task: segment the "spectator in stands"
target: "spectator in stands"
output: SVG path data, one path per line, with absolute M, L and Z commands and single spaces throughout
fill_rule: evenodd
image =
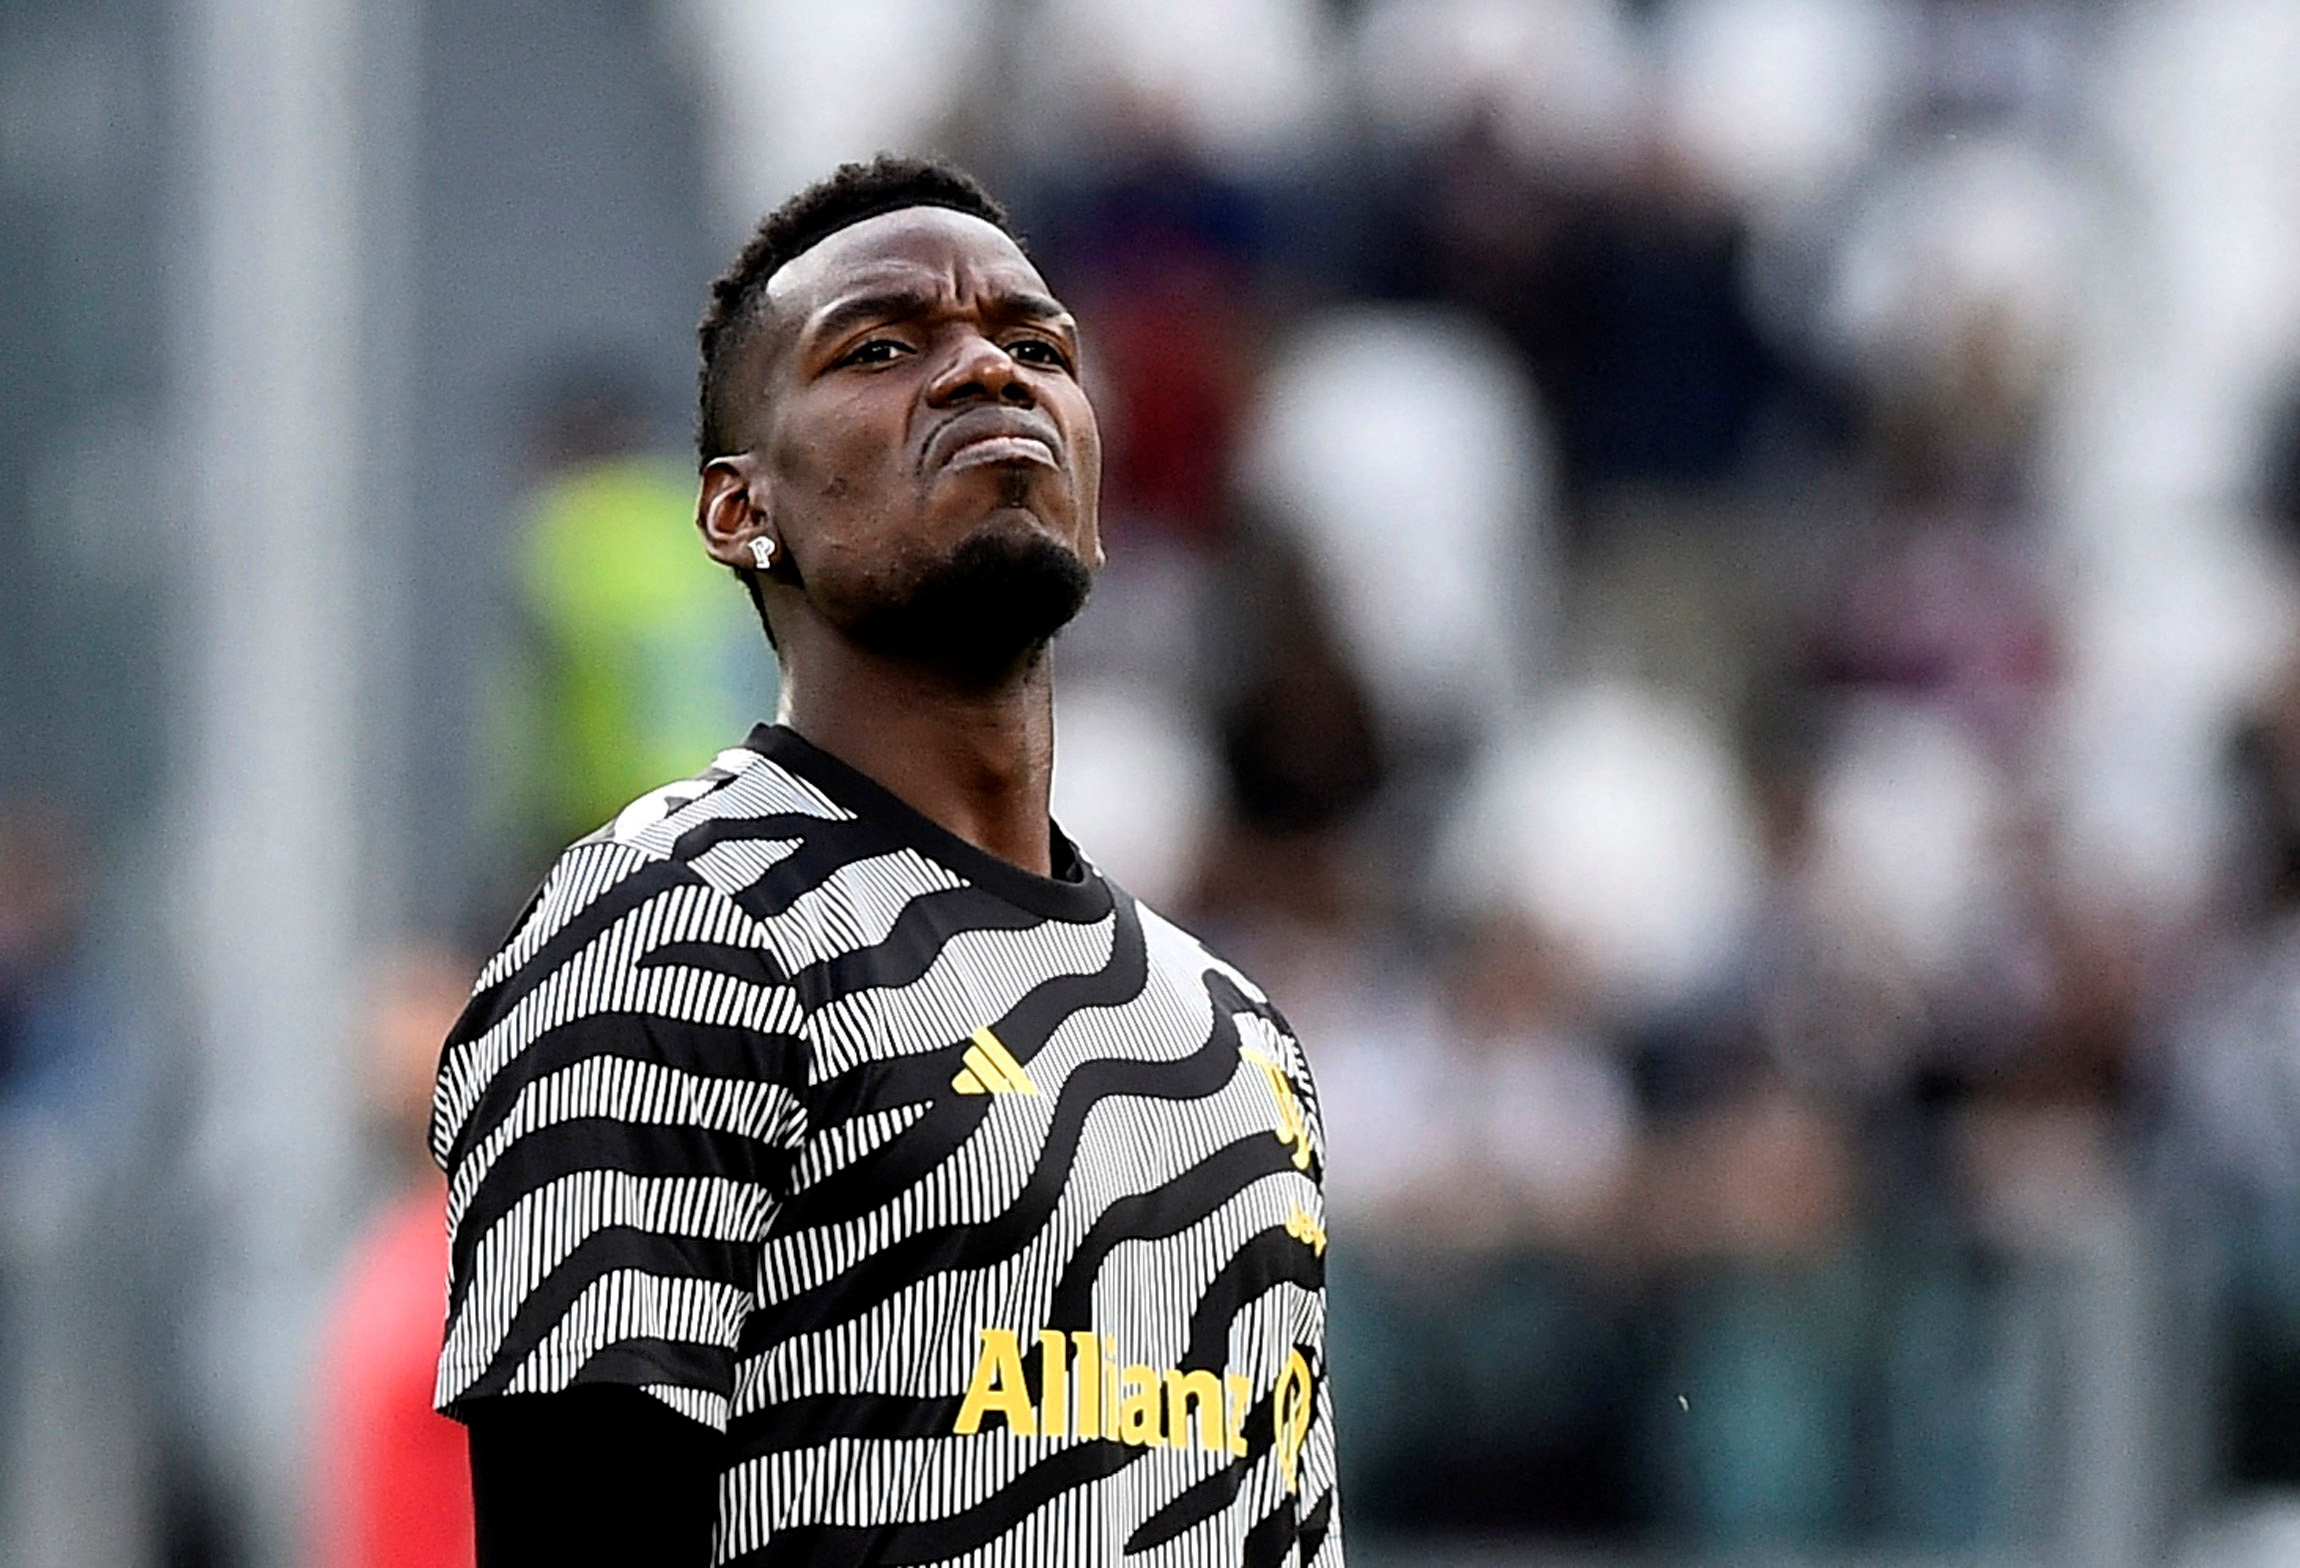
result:
M 522 864 L 504 871 L 520 887 L 557 847 L 595 829 L 646 788 L 702 769 L 726 739 L 774 712 L 773 666 L 741 588 L 693 547 L 694 485 L 688 462 L 653 449 L 640 391 L 610 374 L 583 371 L 551 394 L 530 440 L 533 481 L 517 545 L 513 578 L 521 633 L 491 695 L 501 722 L 489 730 L 501 738 L 493 764 L 495 813 Z

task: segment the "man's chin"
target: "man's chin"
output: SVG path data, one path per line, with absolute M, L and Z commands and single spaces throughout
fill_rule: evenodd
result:
M 994 514 L 947 555 L 891 586 L 888 595 L 848 618 L 844 630 L 854 642 L 873 651 L 972 681 L 997 680 L 1029 661 L 1082 609 L 1092 585 L 1091 573 L 1077 553 L 1026 512 Z

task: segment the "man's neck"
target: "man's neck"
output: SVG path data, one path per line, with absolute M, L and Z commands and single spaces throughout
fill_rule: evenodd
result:
M 781 721 L 812 744 L 867 776 L 938 825 L 986 852 L 1041 876 L 1052 875 L 1049 805 L 1053 750 L 1052 682 L 1043 652 L 1003 681 L 977 687 L 904 663 L 842 646 L 831 658 L 810 658 L 786 670 Z

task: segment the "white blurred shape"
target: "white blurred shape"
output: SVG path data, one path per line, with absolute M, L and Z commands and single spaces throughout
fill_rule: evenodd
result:
M 2060 359 L 2078 322 L 2089 276 L 2083 262 L 2091 224 L 2083 192 L 2073 175 L 2024 142 L 1999 140 L 1948 143 L 1894 170 L 1856 218 L 1839 255 L 1824 328 L 1835 347 L 1876 380 L 1949 377 L 1979 329 L 2011 373 L 2036 382 Z
M 1481 731 L 1514 706 L 1539 648 L 1548 584 L 1541 570 L 1551 472 L 1549 438 L 1530 389 L 1508 351 L 1486 328 L 1439 310 L 1361 308 L 1330 315 L 1289 347 L 1268 375 L 1246 447 L 1245 471 L 1258 498 L 1302 541 L 1328 595 L 1346 648 L 1387 714 Z
M 1355 40 L 1355 65 L 1375 122 L 1394 135 L 1419 144 L 1455 133 L 1479 113 L 1491 113 L 1514 151 L 1535 166 L 1607 164 L 1625 153 L 1633 137 L 1639 104 L 1640 66 L 1627 23 L 1616 0 L 1379 0 L 1367 8 Z
M 1734 760 L 1712 728 L 1686 704 L 1632 684 L 1601 681 L 1560 693 L 1528 727 L 1488 750 L 1444 832 L 1438 858 L 1439 894 L 1464 914 L 1520 914 L 1569 947 L 1614 998 L 1633 1004 L 1680 1000 L 1712 976 L 1741 932 L 1759 891 L 1760 854 Z
M 2169 912 L 2195 910 L 2209 893 L 2220 836 L 2227 828 L 2226 742 L 2290 656 L 2299 623 L 2290 575 L 2261 538 L 2215 507 L 2109 502 L 2093 524 L 2110 538 L 2081 555 L 2069 576 L 2067 623 L 2071 673 L 2058 713 L 2055 793 L 2068 872 L 2090 893 Z
M 1178 132 L 1197 152 L 1222 165 L 1250 165 L 1291 153 L 1328 113 L 1329 44 L 1320 6 L 1312 0 L 1162 0 L 1153 6 L 1136 0 L 1042 0 L 1022 63 L 1026 95 L 1044 94 L 1059 101 L 1055 117 L 1069 134 L 1090 140 L 1112 120 L 1148 117 L 1162 129 Z
M 1396 1216 L 1401 1201 L 1413 1224 L 1423 1223 L 1430 1189 L 1525 1206 L 1556 1218 L 1595 1211 L 1629 1169 L 1636 1149 L 1637 1106 L 1621 1063 L 1592 1040 L 1559 1030 L 1506 1041 L 1469 1042 L 1426 996 L 1408 992 L 1354 997 L 1345 1015 L 1319 1031 L 1316 1042 L 1320 1103 L 1334 1156 L 1327 1192 L 1336 1212 L 1370 1228 Z
M 868 158 L 881 151 L 914 152 L 956 105 L 961 89 L 974 77 L 993 33 L 995 0 L 841 0 L 837 5 L 801 0 L 666 0 L 669 26 L 701 86 L 708 150 L 728 231 L 744 233 L 775 205 L 845 161 Z
M 2229 1499 L 2189 1532 L 2187 1542 L 2177 1556 L 2177 1568 L 2280 1568 L 2300 1560 L 2300 1498 L 2269 1491 Z
M 1972 954 L 1975 937 L 2004 907 L 2002 790 L 1997 773 L 1961 726 L 1937 712 L 1906 702 L 1878 701 L 1853 714 L 1816 780 L 1812 809 L 1814 894 L 1830 930 L 1895 973 L 1931 978 L 1948 974 Z
M 2277 562 L 2243 509 L 2260 476 L 2262 448 L 2300 353 L 2300 137 L 2300 8 L 2278 0 L 2163 0 L 2116 10 L 2094 118 L 2113 148 L 2132 212 L 2115 254 L 2124 294 L 2094 313 L 2057 462 L 2053 511 L 2068 561 L 2070 664 L 2061 735 L 2059 798 L 2071 871 L 2093 890 L 2176 912 L 2205 896 L 2215 843 L 2226 824 L 2225 738 L 2299 628 L 2290 565 Z
M 2300 113 L 2300 8 L 2279 0 L 2162 0 L 2123 9 L 2102 86 L 2099 120 L 2152 212 L 2141 259 L 2157 268 L 2162 297 L 2130 324 L 2152 359 L 2166 358 L 2187 375 L 2234 378 L 2247 392 L 2287 370 L 2300 346 L 2300 140 L 2290 130 Z
M 1168 908 L 1186 892 L 1215 799 L 1216 775 L 1207 743 L 1177 703 L 1146 688 L 1123 684 L 1069 681 L 1062 686 L 1057 700 L 1057 739 L 1052 811 L 1063 829 L 1108 876 L 1154 908 Z
M 1433 999 L 1421 992 L 1384 986 L 1396 977 L 1377 965 L 1364 965 L 1310 1001 L 1322 1016 L 1300 1028 L 1314 1033 L 1320 1109 L 1333 1156 L 1325 1190 L 1336 1214 L 1372 1222 L 1405 1191 L 1453 1158 L 1462 1129 L 1451 1124 L 1454 1053 L 1447 1043 L 1453 1033 Z
M 1765 205 L 1808 199 L 1855 170 L 1873 151 L 1897 107 L 1899 66 L 1912 44 L 1903 10 L 1885 0 L 1680 0 L 1665 13 L 1660 32 L 1662 115 L 1673 141 L 1726 190 L 1744 200 Z
M 1479 1059 L 1460 1061 L 1452 1081 L 1457 1085 L 1454 1125 L 1494 1168 L 1508 1174 L 1524 1197 L 1549 1209 L 1594 1211 L 1627 1171 L 1635 1152 L 1637 1113 L 1634 1093 L 1621 1062 L 1592 1041 L 1562 1030 L 1485 1051 Z

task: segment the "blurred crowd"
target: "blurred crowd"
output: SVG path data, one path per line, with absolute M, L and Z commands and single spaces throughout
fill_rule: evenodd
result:
M 1082 318 L 1105 449 L 1106 574 L 1059 648 L 1057 817 L 1107 872 L 1239 961 L 1285 1007 L 1312 1053 L 1331 1144 L 1333 1349 L 1354 1537 L 1559 1537 L 1715 1552 L 1786 1543 L 2140 1561 L 2234 1490 L 2300 1485 L 2300 692 L 2300 147 L 2300 14 L 2262 0 L 849 0 L 664 0 L 662 24 L 690 70 L 728 236 L 839 158 L 890 146 L 951 152 L 1008 199 L 1040 268 Z M 692 544 L 690 460 L 654 439 L 648 391 L 597 365 L 542 388 L 517 462 L 527 498 L 502 537 L 498 657 L 474 682 L 493 860 L 471 868 L 464 956 L 405 954 L 377 978 L 378 1190 L 395 1189 L 339 1314 L 331 1399 L 379 1398 L 389 1356 L 357 1349 L 423 1268 L 435 1193 L 413 1152 L 408 1045 L 556 847 L 772 715 L 774 675 L 740 592 Z M 62 812 L 27 800 L 0 827 L 0 1159 L 103 1162 L 46 1133 L 91 1097 L 157 1093 L 100 1042 L 72 933 L 85 864 Z M 0 1273 L 0 1314 L 66 1263 L 26 1220 Z M 2198 1547 L 2197 1565 L 2277 1560 L 2236 1539 Z M 25 1374 L 0 1332 L 0 1403 Z

